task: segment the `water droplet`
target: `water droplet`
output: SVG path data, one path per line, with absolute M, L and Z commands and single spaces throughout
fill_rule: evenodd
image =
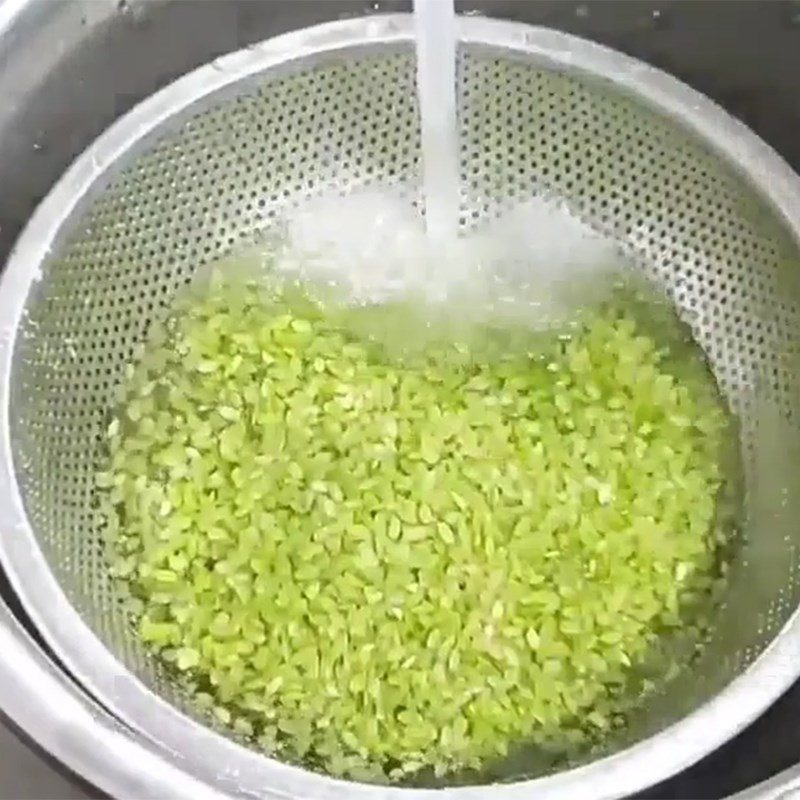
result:
M 136 27 L 144 27 L 148 21 L 146 4 L 141 2 L 134 2 L 134 0 L 118 0 L 117 7 L 118 11 L 122 14 Z
M 669 25 L 669 16 L 663 9 L 654 9 L 651 14 L 652 23 L 656 29 L 666 29 Z
M 583 4 L 579 4 L 575 9 L 575 13 L 576 17 L 583 18 L 587 18 L 590 13 L 588 5 Z

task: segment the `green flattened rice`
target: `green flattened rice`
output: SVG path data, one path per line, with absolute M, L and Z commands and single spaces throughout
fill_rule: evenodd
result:
M 372 780 L 396 779 L 428 768 L 440 774 L 484 765 L 518 742 L 602 732 L 614 723 L 616 692 L 662 632 L 679 627 L 684 607 L 709 587 L 720 536 L 715 502 L 724 478 L 720 461 L 729 422 L 711 381 L 678 381 L 667 369 L 665 355 L 625 314 L 609 310 L 587 316 L 571 336 L 530 354 L 516 348 L 482 358 L 467 347 L 438 341 L 406 361 L 393 357 L 310 302 L 277 306 L 256 286 L 235 289 L 220 282 L 176 312 L 129 372 L 120 412 L 108 428 L 109 466 L 97 477 L 100 510 L 113 552 L 113 573 L 129 589 L 141 638 L 194 685 L 197 702 L 224 724 L 286 759 L 310 762 L 333 774 Z

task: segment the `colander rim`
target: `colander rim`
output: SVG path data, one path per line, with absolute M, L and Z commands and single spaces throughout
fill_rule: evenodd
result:
M 8 607 L 0 602 L 0 688 L 0 706 L 7 717 L 53 757 L 94 786 L 115 797 L 185 798 L 189 800 L 218 800 L 226 795 L 195 779 L 183 769 L 179 759 L 169 759 L 147 739 L 133 739 L 128 728 L 98 705 L 33 639 Z M 135 764 L 138 769 L 116 768 L 116 764 Z
M 371 786 L 327 777 L 262 756 L 201 725 L 150 691 L 117 660 L 74 610 L 53 574 L 28 522 L 14 471 L 10 424 L 10 386 L 16 338 L 27 298 L 65 220 L 93 186 L 113 172 L 117 158 L 147 134 L 200 98 L 290 59 L 368 45 L 409 44 L 414 33 L 410 14 L 372 16 L 325 23 L 293 32 L 214 60 L 152 95 L 111 126 L 74 163 L 39 206 L 14 247 L 0 281 L 0 560 L 14 589 L 40 633 L 82 685 L 141 735 L 181 757 L 191 775 L 221 790 L 276 798 L 331 799 L 347 793 L 358 799 L 415 800 L 445 796 L 460 800 L 514 800 L 524 798 L 610 798 L 631 794 L 681 771 L 732 737 L 768 707 L 800 676 L 800 617 L 796 611 L 778 635 L 749 668 L 704 705 L 659 733 L 605 758 L 562 772 L 516 783 L 462 787 L 434 790 Z M 459 41 L 519 53 L 549 65 L 602 78 L 686 124 L 744 175 L 758 174 L 768 201 L 796 238 L 800 241 L 800 181 L 788 165 L 761 139 L 716 104 L 668 74 L 599 44 L 551 29 L 480 17 L 459 17 Z

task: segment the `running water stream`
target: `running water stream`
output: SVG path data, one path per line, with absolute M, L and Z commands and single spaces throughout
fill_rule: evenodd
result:
M 449 0 L 414 0 L 414 15 L 417 58 L 417 93 L 420 113 L 423 193 L 425 208 L 426 230 L 430 244 L 435 248 L 446 247 L 455 240 L 458 230 L 460 183 L 456 90 L 456 16 L 453 2 Z
M 617 248 L 572 215 L 564 204 L 533 195 L 471 230 L 460 230 L 460 209 L 469 210 L 469 196 L 462 192 L 457 104 L 457 22 L 453 0 L 414 0 L 414 31 L 417 60 L 417 97 L 419 112 L 421 159 L 420 176 L 424 222 L 408 198 L 417 187 L 378 182 L 360 187 L 344 197 L 335 193 L 312 199 L 287 220 L 287 243 L 278 267 L 310 284 L 332 288 L 348 301 L 359 305 L 397 301 L 435 308 L 429 316 L 436 319 L 448 308 L 461 318 L 500 317 L 541 329 L 559 327 L 584 305 L 597 302 L 612 283 L 608 272 L 621 264 Z M 502 159 L 505 153 L 489 148 L 487 159 Z

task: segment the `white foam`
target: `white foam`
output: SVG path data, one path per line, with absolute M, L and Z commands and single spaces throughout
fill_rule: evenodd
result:
M 288 220 L 286 244 L 278 261 L 278 269 L 284 273 L 318 286 L 339 290 L 342 295 L 357 303 L 376 302 L 405 295 L 424 287 L 427 264 L 427 243 L 422 220 L 410 203 L 387 191 L 365 189 L 346 196 L 325 196 L 309 201 Z
M 485 227 L 446 244 L 428 239 L 421 219 L 412 205 L 399 194 L 370 188 L 349 195 L 316 198 L 298 210 L 287 223 L 287 240 L 277 264 L 281 273 L 318 287 L 333 288 L 350 303 L 372 303 L 393 300 L 421 299 L 430 304 L 449 302 L 479 316 L 500 314 L 542 329 L 560 324 L 581 306 L 598 301 L 612 285 L 623 258 L 615 245 L 570 214 L 564 206 L 537 198 L 532 198 Z
M 614 242 L 602 236 L 570 213 L 563 204 L 534 197 L 518 205 L 471 236 L 473 257 L 478 265 L 472 267 L 480 279 L 471 279 L 475 288 L 482 292 L 495 312 L 526 321 L 534 327 L 545 328 L 561 324 L 582 307 L 601 301 L 611 289 L 623 263 L 622 253 Z

